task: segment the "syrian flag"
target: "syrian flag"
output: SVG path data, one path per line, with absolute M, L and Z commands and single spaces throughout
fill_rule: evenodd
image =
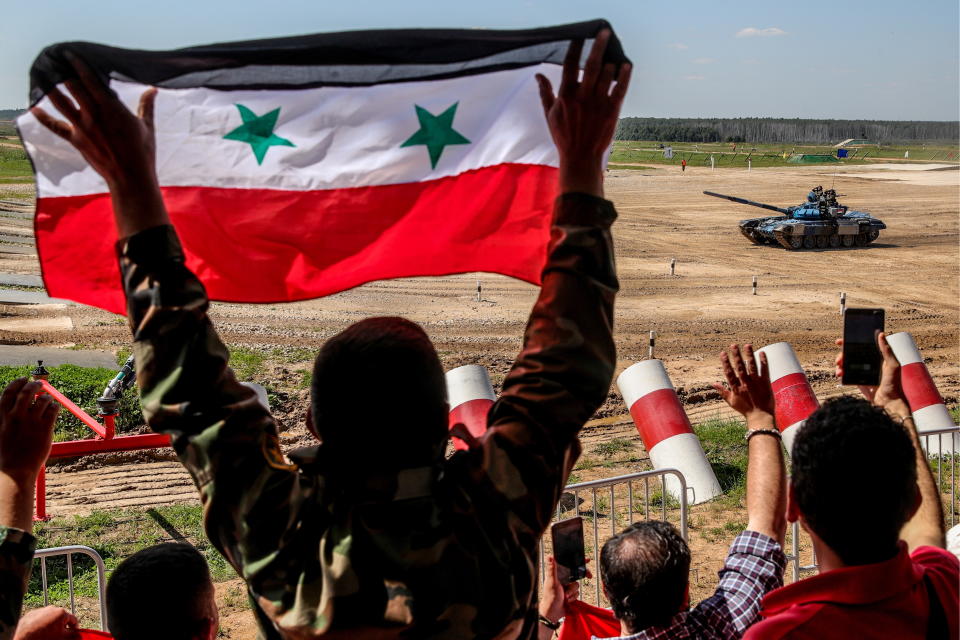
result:
M 69 79 L 68 51 L 84 59 L 133 111 L 145 88 L 158 87 L 155 114 L 158 176 L 165 203 L 183 244 L 189 268 L 201 278 L 211 299 L 236 302 L 278 302 L 320 297 L 380 279 L 489 271 L 537 283 L 545 260 L 559 160 L 543 115 L 535 75 L 540 72 L 558 86 L 564 57 L 572 39 L 589 40 L 609 23 L 603 20 L 523 31 L 465 30 L 393 30 L 337 33 L 221 44 L 162 52 L 128 50 L 81 42 L 56 44 L 42 51 L 31 69 L 31 103 L 59 116 L 45 93 Z M 37 177 L 36 237 L 45 284 L 49 294 L 124 314 L 125 302 L 115 258 L 116 235 L 107 185 L 70 145 L 49 131 L 28 112 L 16 121 Z M 611 37 L 604 62 L 627 63 L 619 41 Z

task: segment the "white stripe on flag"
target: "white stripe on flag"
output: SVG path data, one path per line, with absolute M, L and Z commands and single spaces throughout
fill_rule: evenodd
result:
M 295 90 L 262 90 L 162 89 L 156 99 L 157 170 L 161 186 L 201 186 L 227 188 L 259 188 L 302 191 L 396 184 L 431 180 L 504 163 L 557 166 L 558 158 L 543 115 L 534 74 L 543 73 L 558 87 L 561 67 L 550 63 L 536 66 L 440 80 L 384 84 L 365 87 L 336 87 Z M 38 173 L 38 196 L 45 197 L 84 195 L 108 191 L 104 182 L 70 145 L 50 133 L 28 112 L 17 121 Z M 420 128 L 415 104 L 438 116 L 456 103 L 453 128 L 471 143 L 445 146 L 435 169 L 431 169 L 427 146 L 400 146 Z M 259 165 L 249 143 L 223 138 L 242 124 L 238 103 L 260 116 L 280 107 L 274 133 L 296 146 L 270 146 Z M 133 110 L 145 85 L 114 81 L 111 85 Z M 55 114 L 54 108 L 46 97 L 38 105 Z

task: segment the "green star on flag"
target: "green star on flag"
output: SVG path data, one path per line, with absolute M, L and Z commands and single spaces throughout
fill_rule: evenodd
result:
M 259 166 L 261 164 L 268 149 L 272 146 L 283 146 L 296 147 L 293 143 L 286 139 L 278 136 L 273 133 L 280 111 L 279 107 L 261 116 L 257 116 L 252 110 L 242 104 L 236 104 L 242 118 L 243 124 L 227 134 L 224 139 L 239 141 L 250 144 Z
M 439 115 L 434 115 L 419 105 L 415 105 L 416 112 L 420 125 L 420 129 L 404 142 L 400 147 L 423 145 L 427 147 L 431 163 L 431 169 L 435 168 L 445 147 L 449 145 L 470 144 L 469 140 L 453 129 L 453 120 L 459 103 L 457 102 Z

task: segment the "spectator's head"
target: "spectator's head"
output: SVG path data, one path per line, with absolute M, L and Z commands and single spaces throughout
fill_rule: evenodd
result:
M 119 564 L 109 579 L 106 596 L 109 630 L 116 640 L 214 640 L 218 632 L 219 619 L 214 597 L 214 589 L 206 562 L 201 554 L 191 545 L 170 543 L 146 548 L 134 554 Z
M 633 524 L 606 542 L 601 551 L 600 568 L 602 584 L 615 616 L 624 623 L 633 634 L 652 626 L 663 626 L 688 605 L 688 587 L 690 556 L 688 545 L 672 525 L 661 521 L 644 521 Z
M 357 322 L 327 341 L 316 356 L 311 387 L 311 416 L 307 419 L 312 431 L 334 455 L 332 462 L 336 463 L 336 452 L 363 450 L 367 468 L 382 469 L 426 465 L 442 457 L 446 447 L 448 410 L 444 372 L 432 343 L 419 325 L 399 317 L 376 317 Z M 351 464 L 354 458 L 345 457 Z
M 792 472 L 788 516 L 791 521 L 799 520 L 847 565 L 859 565 L 880 562 L 890 558 L 896 553 L 900 530 L 919 506 L 914 447 L 906 431 L 885 412 L 862 399 L 841 397 L 827 402 L 811 415 L 795 437 L 791 456 Z

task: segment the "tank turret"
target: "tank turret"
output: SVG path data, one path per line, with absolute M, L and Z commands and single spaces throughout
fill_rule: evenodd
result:
M 786 208 L 705 190 L 703 194 L 777 212 L 783 215 L 743 220 L 739 223 L 741 233 L 755 244 L 776 243 L 788 249 L 838 248 L 843 247 L 864 246 L 877 239 L 879 231 L 886 228 L 884 223 L 865 212 L 851 210 L 837 201 L 837 192 L 833 189 L 824 190 L 820 185 L 809 192 L 803 204 Z

